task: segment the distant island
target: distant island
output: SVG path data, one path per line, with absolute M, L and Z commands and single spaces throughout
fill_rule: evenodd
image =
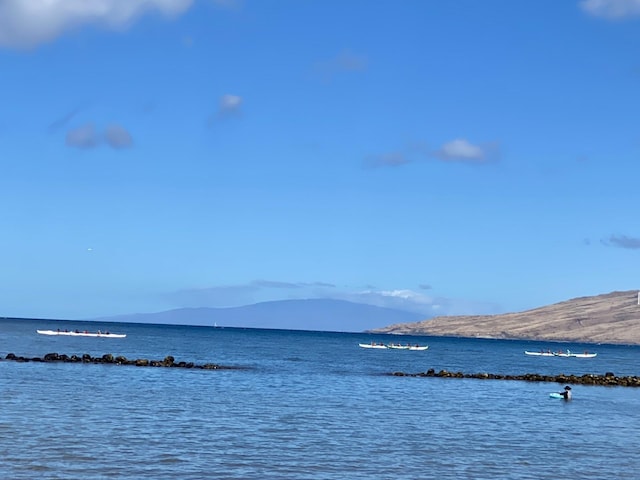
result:
M 425 316 L 418 313 L 334 299 L 302 299 L 263 302 L 239 307 L 217 308 L 206 307 L 194 308 L 182 308 L 154 313 L 141 313 L 86 319 L 94 321 L 133 323 L 146 323 L 226 327 L 304 330 L 323 331 L 362 332 L 369 328 L 387 325 L 391 323 L 404 323 L 422 320 Z
M 589 343 L 625 344 L 640 345 L 640 306 L 638 302 L 638 290 L 632 290 L 578 298 L 522 312 L 492 315 L 445 316 L 409 323 L 398 323 L 385 327 L 368 330 L 372 333 L 466 337 L 475 338 L 514 339 L 549 341 L 565 341 Z

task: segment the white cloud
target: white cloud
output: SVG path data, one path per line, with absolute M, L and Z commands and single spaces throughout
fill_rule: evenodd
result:
M 139 17 L 150 12 L 156 12 L 166 16 L 173 16 L 181 14 L 191 6 L 194 0 L 0 0 L 0 46 L 15 47 L 32 47 L 52 40 L 70 30 L 89 24 L 105 26 L 112 29 L 121 29 L 128 26 Z
M 365 160 L 365 165 L 372 168 L 379 167 L 396 167 L 404 165 L 410 162 L 408 156 L 401 152 L 393 152 L 389 153 L 375 155 L 369 155 Z
M 433 308 L 436 302 L 433 297 L 405 289 L 399 289 L 395 290 L 366 290 L 358 292 L 345 292 L 341 294 L 335 294 L 334 297 L 340 298 L 358 303 L 362 303 L 381 307 L 390 308 L 422 314 L 426 316 L 430 316 L 434 313 Z
M 397 151 L 380 154 L 371 154 L 364 158 L 364 165 L 371 168 L 382 167 L 400 167 L 418 160 L 426 158 L 436 158 L 446 162 L 457 162 L 481 164 L 490 162 L 496 160 L 499 156 L 499 144 L 495 142 L 484 143 L 480 144 L 474 144 L 463 138 L 458 138 L 444 144 L 437 150 L 429 150 L 426 145 L 419 143 L 415 143 Z
M 345 72 L 356 72 L 365 71 L 368 67 L 368 62 L 367 57 L 353 53 L 349 50 L 344 50 L 336 56 L 328 60 L 316 63 L 315 68 L 318 74 L 326 81 L 332 80 L 337 74 Z
M 133 140 L 130 133 L 123 127 L 119 125 L 115 124 L 107 127 L 104 137 L 108 145 L 115 149 L 122 149 L 131 147 L 133 144 Z
M 499 313 L 500 309 L 498 305 L 486 302 L 480 302 L 461 299 L 456 299 L 427 295 L 407 289 L 399 289 L 395 290 L 368 290 L 357 292 L 339 294 L 335 293 L 331 297 L 382 307 L 418 313 L 429 317 L 447 315 L 490 314 Z
M 492 144 L 480 145 L 474 145 L 467 140 L 459 138 L 444 144 L 439 150 L 433 152 L 433 156 L 445 161 L 454 161 L 480 163 L 486 162 L 495 156 L 497 150 L 497 146 Z
M 133 146 L 133 140 L 131 134 L 122 126 L 115 124 L 108 126 L 105 130 L 102 136 L 92 123 L 88 123 L 79 127 L 69 130 L 66 135 L 66 145 L 70 147 L 82 149 L 89 149 L 97 147 L 104 143 L 114 149 L 124 149 Z
M 228 94 L 224 94 L 220 99 L 218 112 L 219 116 L 228 116 L 240 113 L 241 106 L 243 101 L 241 97 L 236 95 Z
M 591 15 L 598 17 L 602 17 L 610 19 L 618 19 L 635 16 L 640 16 L 640 0 L 583 0 L 580 5 L 582 9 Z
M 99 143 L 99 136 L 93 124 L 87 124 L 68 131 L 66 135 L 66 144 L 71 147 L 83 149 L 88 149 L 96 147 Z
M 640 237 L 632 237 L 625 235 L 611 235 L 608 240 L 603 240 L 603 244 L 617 247 L 627 249 L 640 249 Z

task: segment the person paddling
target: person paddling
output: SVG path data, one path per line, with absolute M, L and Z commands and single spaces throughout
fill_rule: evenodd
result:
M 571 388 L 570 386 L 565 386 L 563 392 L 560 392 L 560 395 L 563 396 L 564 400 L 567 401 L 571 400 L 572 397 Z

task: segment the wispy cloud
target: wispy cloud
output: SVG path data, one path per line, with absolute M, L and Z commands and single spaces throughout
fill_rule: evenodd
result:
M 237 95 L 230 94 L 226 94 L 220 97 L 219 101 L 217 114 L 218 118 L 226 118 L 240 115 L 243 102 L 243 98 Z
M 326 60 L 315 63 L 315 71 L 321 78 L 327 81 L 332 80 L 337 74 L 352 72 L 361 72 L 367 70 L 368 66 L 368 60 L 365 56 L 357 54 L 349 50 L 344 50 L 334 57 Z
M 309 282 L 311 283 L 301 282 L 299 285 L 303 287 L 310 287 L 331 288 L 336 288 L 336 285 L 331 283 L 321 282 L 317 281 L 319 282 Z
M 499 157 L 499 147 L 497 143 L 474 144 L 463 138 L 458 138 L 443 144 L 438 150 L 429 150 L 423 143 L 410 145 L 403 149 L 392 152 L 380 154 L 371 154 L 365 157 L 364 161 L 364 165 L 370 168 L 387 167 L 400 167 L 416 161 L 428 159 L 436 159 L 445 162 L 454 162 L 476 164 L 484 164 L 489 163 L 495 160 Z
M 612 235 L 607 239 L 601 240 L 604 245 L 616 247 L 626 249 L 630 249 L 635 250 L 640 249 L 640 238 L 636 237 L 631 237 L 624 235 Z
M 418 313 L 429 317 L 443 315 L 488 314 L 500 312 L 498 305 L 489 303 L 447 298 L 425 294 L 408 289 L 398 289 L 394 290 L 366 290 L 354 292 L 342 292 L 340 298 L 354 302 Z
M 398 289 L 396 290 L 366 290 L 349 294 L 348 296 L 351 301 L 382 307 L 414 312 L 422 314 L 426 316 L 431 316 L 434 312 L 434 306 L 438 302 L 431 296 L 405 289 Z
M 464 138 L 458 138 L 444 144 L 437 150 L 432 152 L 432 156 L 444 161 L 478 163 L 484 163 L 496 158 L 498 148 L 496 144 L 483 144 L 485 145 L 473 144 Z
M 92 123 L 88 123 L 79 127 L 69 130 L 66 135 L 65 141 L 66 145 L 73 148 L 85 149 L 91 149 L 100 146 L 103 142 L 112 148 L 119 150 L 131 147 L 134 143 L 131 135 L 124 127 L 114 124 L 106 128 L 104 134 L 101 134 Z
M 264 288 L 287 289 L 296 289 L 301 287 L 300 283 L 283 282 L 279 281 L 261 280 L 257 280 L 253 282 L 252 281 L 251 285 L 257 287 Z
M 640 0 L 582 0 L 580 6 L 585 12 L 593 16 L 609 19 L 622 19 L 640 16 Z
M 375 155 L 370 155 L 365 158 L 365 166 L 372 168 L 383 167 L 396 167 L 405 165 L 411 161 L 409 156 L 402 152 L 390 152 L 392 153 L 387 153 Z
M 106 130 L 104 136 L 106 143 L 111 147 L 115 149 L 123 149 L 131 147 L 133 144 L 133 140 L 131 134 L 123 127 L 119 125 L 115 124 L 109 126 Z
M 76 107 L 65 114 L 51 123 L 48 128 L 49 132 L 55 133 L 64 128 L 80 113 L 81 109 L 80 107 Z
M 66 145 L 70 147 L 82 149 L 89 149 L 97 147 L 100 143 L 100 139 L 94 125 L 89 123 L 68 131 L 66 135 Z
M 33 47 L 50 41 L 73 29 L 92 24 L 113 29 L 124 29 L 144 14 L 156 12 L 168 17 L 179 15 L 191 6 L 194 0 L 1 0 L 0 5 L 0 46 L 23 48 Z
M 219 124 L 221 122 L 225 122 L 232 118 L 241 117 L 243 112 L 242 107 L 244 103 L 244 100 L 241 96 L 233 94 L 225 94 L 218 98 L 218 104 L 216 112 L 207 119 L 207 126 L 212 127 Z

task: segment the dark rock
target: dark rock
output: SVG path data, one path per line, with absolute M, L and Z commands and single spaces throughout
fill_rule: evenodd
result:
M 533 382 L 552 382 L 564 384 L 598 385 L 605 386 L 640 387 L 640 377 L 636 376 L 620 377 L 616 377 L 609 372 L 604 375 L 587 374 L 580 376 L 560 374 L 556 376 L 551 376 L 536 374 L 512 375 L 490 374 L 486 373 L 466 374 L 459 372 L 453 373 L 443 370 L 437 373 L 431 368 L 427 372 L 412 374 L 398 371 L 390 373 L 387 375 L 396 376 L 430 377 L 453 378 L 465 378 L 526 381 Z
M 76 354 L 69 356 L 65 354 L 51 353 L 47 353 L 43 359 L 36 357 L 33 358 L 19 357 L 12 353 L 6 355 L 5 359 L 20 362 L 27 362 L 31 361 L 38 362 L 50 362 L 83 363 L 106 364 L 129 365 L 141 366 L 162 367 L 175 367 L 191 369 L 195 368 L 208 370 L 227 369 L 236 369 L 241 367 L 226 367 L 215 364 L 196 365 L 195 363 L 183 361 L 176 363 L 173 356 L 166 356 L 163 361 L 143 359 L 129 360 L 123 356 L 117 356 L 115 357 L 111 354 L 105 354 L 100 357 L 93 357 L 89 354 L 84 354 L 80 357 Z
M 164 366 L 171 366 L 174 364 L 175 360 L 173 356 L 169 355 L 170 356 L 166 356 L 163 362 Z

